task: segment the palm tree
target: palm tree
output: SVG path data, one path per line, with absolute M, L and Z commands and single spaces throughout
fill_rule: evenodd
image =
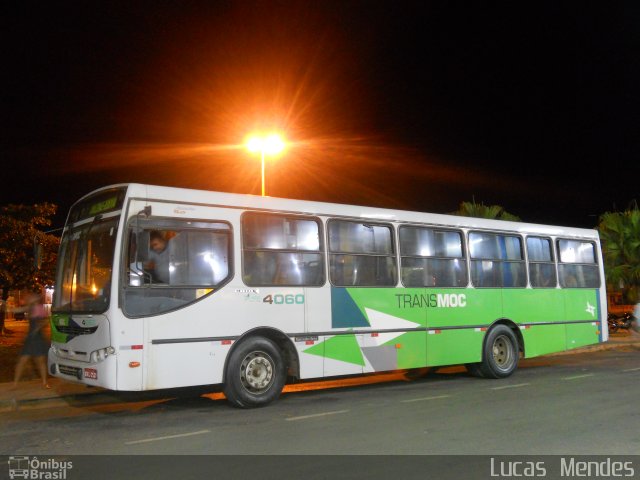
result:
M 482 203 L 476 203 L 474 199 L 472 202 L 461 202 L 461 203 L 457 211 L 452 212 L 453 215 L 482 218 L 503 220 L 510 221 L 522 221 L 519 217 L 505 211 L 503 207 L 496 205 L 487 206 Z
M 607 212 L 601 215 L 598 227 L 602 244 L 604 259 L 605 272 L 608 285 L 621 288 L 626 299 L 630 303 L 637 303 L 640 299 L 640 210 L 635 200 L 624 212 Z

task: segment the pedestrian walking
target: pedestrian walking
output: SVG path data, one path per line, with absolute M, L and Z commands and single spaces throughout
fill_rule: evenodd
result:
M 34 293 L 30 293 L 27 297 L 27 303 L 26 308 L 28 312 L 29 330 L 20 356 L 16 366 L 14 380 L 14 388 L 16 387 L 21 377 L 27 362 L 32 357 L 36 366 L 41 378 L 43 388 L 50 388 L 47 378 L 47 372 L 45 360 L 48 350 L 48 345 L 43 334 L 43 329 L 47 320 L 47 314 L 41 299 L 41 295 Z

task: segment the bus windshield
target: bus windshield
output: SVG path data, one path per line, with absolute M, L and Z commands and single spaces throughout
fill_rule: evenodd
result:
M 107 308 L 109 303 L 111 279 L 118 218 L 89 223 L 67 231 L 62 238 L 59 255 L 56 282 L 56 288 L 52 308 L 53 312 L 64 313 L 103 313 Z

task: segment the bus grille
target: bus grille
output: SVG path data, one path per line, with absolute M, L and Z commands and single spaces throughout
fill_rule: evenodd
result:
M 82 369 L 77 367 L 75 367 L 59 364 L 58 367 L 61 374 L 72 376 L 77 378 L 80 379 L 82 378 Z
M 60 333 L 72 335 L 76 336 L 79 335 L 86 335 L 94 333 L 97 330 L 98 326 L 92 327 L 66 326 L 60 326 L 56 325 L 55 327 Z

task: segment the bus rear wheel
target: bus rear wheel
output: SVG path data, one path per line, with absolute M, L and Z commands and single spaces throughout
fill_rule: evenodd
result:
M 483 360 L 479 365 L 479 373 L 486 378 L 504 378 L 509 376 L 517 369 L 519 358 L 519 350 L 517 337 L 511 329 L 505 325 L 497 325 L 489 331 L 485 340 L 483 351 Z
M 224 392 L 227 399 L 232 405 L 242 408 L 252 408 L 264 406 L 277 399 L 280 395 L 286 379 L 286 370 L 281 351 L 276 344 L 267 338 L 256 337 L 245 340 L 234 349 L 228 362 L 225 377 Z

